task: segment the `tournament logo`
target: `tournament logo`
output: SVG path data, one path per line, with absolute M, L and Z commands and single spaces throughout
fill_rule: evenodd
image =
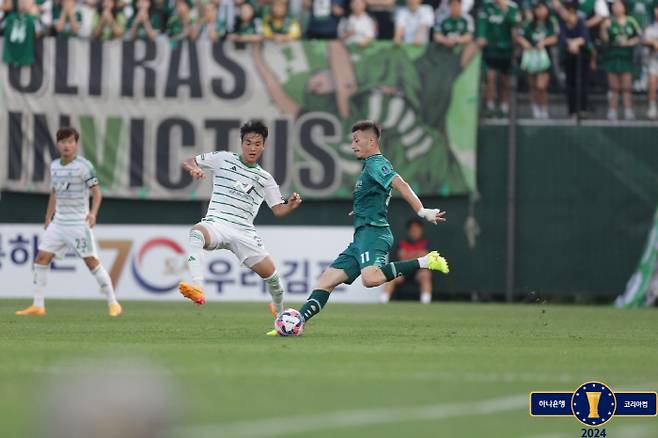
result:
M 587 426 L 594 427 L 601 426 L 611 419 L 615 412 L 616 408 L 616 399 L 614 394 L 611 389 L 604 384 L 597 382 L 588 382 L 577 389 L 572 398 L 571 404 L 573 415 L 582 423 Z
M 168 238 L 159 237 L 148 240 L 144 243 L 139 250 L 133 257 L 132 264 L 132 272 L 137 283 L 144 289 L 153 293 L 166 293 L 177 287 L 180 278 L 180 274 L 184 269 L 183 265 L 185 253 L 182 247 L 176 242 Z
M 636 417 L 657 416 L 657 409 L 658 393 L 654 391 L 614 391 L 606 384 L 594 380 L 581 385 L 574 391 L 546 391 L 530 393 L 529 402 L 530 416 L 553 417 L 573 416 L 582 424 L 591 428 L 597 428 L 605 424 L 615 417 Z

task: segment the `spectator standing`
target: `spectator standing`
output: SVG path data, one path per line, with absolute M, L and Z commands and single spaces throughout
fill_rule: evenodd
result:
M 648 59 L 648 100 L 649 106 L 647 114 L 647 118 L 654 120 L 658 118 L 657 100 L 658 80 L 658 4 L 657 2 L 653 9 L 653 23 L 645 30 L 644 37 L 644 44 L 647 45 L 650 51 L 650 55 Z
M 233 32 L 235 24 L 237 11 L 236 6 L 234 0 L 218 0 L 217 17 L 217 24 L 216 29 L 220 36 Z
M 251 42 L 258 42 L 262 40 L 262 36 L 259 28 L 260 26 L 256 18 L 255 10 L 251 3 L 245 1 L 245 2 L 240 5 L 240 14 L 238 23 L 233 33 L 229 34 L 227 38 L 231 41 L 246 43 Z
M 63 0 L 55 2 L 52 9 L 53 28 L 55 35 L 66 37 L 76 36 L 80 30 L 82 16 L 77 7 L 75 0 Z
M 396 13 L 394 42 L 398 44 L 403 42 L 418 45 L 429 43 L 429 31 L 434 22 L 434 13 L 429 5 L 422 5 L 420 0 L 407 0 L 407 6 L 399 9 Z
M 218 41 L 221 35 L 221 29 L 218 29 L 217 12 L 217 7 L 211 0 L 202 5 L 201 11 L 202 11 L 201 17 L 196 22 L 194 34 L 196 35 L 196 38 L 204 40 L 207 39 L 213 42 Z
M 559 23 L 560 27 L 559 36 L 561 55 L 564 65 L 566 80 L 566 85 L 565 89 L 567 97 L 569 114 L 573 117 L 584 116 L 588 106 L 588 82 L 590 67 L 590 60 L 591 44 L 588 30 L 585 20 L 578 15 L 578 5 L 576 1 L 563 5 L 558 0 L 554 0 L 553 6 L 560 18 Z
M 449 0 L 449 5 L 450 11 L 449 15 L 445 17 L 435 26 L 434 35 L 434 41 L 448 48 L 460 48 L 469 43 L 473 40 L 473 23 L 469 16 L 464 14 L 461 0 Z
M 169 18 L 166 27 L 167 33 L 173 46 L 175 47 L 179 41 L 189 38 L 193 39 L 196 37 L 195 28 L 195 21 L 191 13 L 191 4 L 186 0 L 176 0 L 175 7 L 175 11 Z
M 436 10 L 436 22 L 439 23 L 449 16 L 451 15 L 451 0 L 441 0 Z M 474 0 L 460 0 L 461 11 L 461 15 L 466 18 L 470 19 L 471 14 L 474 4 Z
M 394 19 L 396 7 L 396 0 L 366 0 L 367 10 L 377 24 L 377 35 L 378 39 L 387 40 L 391 40 L 394 35 Z
M 483 58 L 486 69 L 486 79 L 485 96 L 487 111 L 492 112 L 496 111 L 495 99 L 497 90 L 501 113 L 506 116 L 509 112 L 508 96 L 509 92 L 509 76 L 512 65 L 514 35 L 516 28 L 521 24 L 521 15 L 518 5 L 510 0 L 491 0 L 482 4 L 478 14 L 477 33 L 479 46 L 483 48 Z
M 366 0 L 351 0 L 351 13 L 349 17 L 340 19 L 338 30 L 339 38 L 343 40 L 346 44 L 356 44 L 362 47 L 367 46 L 376 37 L 376 23 L 366 12 Z
M 337 39 L 338 35 L 337 29 L 340 18 L 345 15 L 346 0 L 305 0 L 305 6 L 309 11 L 309 19 L 306 37 L 310 39 Z
M 618 98 L 621 91 L 624 109 L 624 119 L 629 120 L 635 119 L 632 104 L 632 81 L 634 48 L 640 43 L 641 30 L 636 20 L 626 14 L 625 6 L 622 0 L 615 0 L 612 6 L 613 16 L 605 21 L 601 28 L 601 40 L 607 44 L 605 69 L 608 75 L 609 96 L 608 120 L 618 120 L 617 112 Z
M 130 18 L 127 25 L 128 29 L 127 35 L 129 39 L 134 40 L 138 38 L 143 39 L 149 39 L 154 40 L 164 25 L 160 20 L 162 19 L 162 15 L 158 14 L 151 15 L 151 0 L 137 0 L 136 9 L 135 13 Z
M 429 242 L 423 238 L 424 229 L 422 221 L 416 218 L 407 221 L 407 237 L 399 243 L 398 249 L 396 254 L 397 260 L 405 260 L 409 258 L 416 258 L 425 256 L 429 251 Z M 420 301 L 424 304 L 430 304 L 432 297 L 432 279 L 431 272 L 427 269 L 419 269 L 409 275 L 405 276 L 398 276 L 393 280 L 384 284 L 384 290 L 381 296 L 381 303 L 388 303 L 397 286 L 405 281 L 405 278 L 413 279 L 420 287 Z
M 93 38 L 98 38 L 104 40 L 109 40 L 122 37 L 125 30 L 125 15 L 115 0 L 102 0 L 94 20 L 92 35 Z
M 301 27 L 296 19 L 289 15 L 288 10 L 288 4 L 287 0 L 273 0 L 272 6 L 268 15 L 264 17 L 262 25 L 263 27 L 263 38 L 279 42 L 285 42 L 299 39 L 301 36 Z
M 532 20 L 525 25 L 518 39 L 520 44 L 524 50 L 522 66 L 528 73 L 530 89 L 530 96 L 532 112 L 535 119 L 548 119 L 548 88 L 550 80 L 550 71 L 551 62 L 548 48 L 558 43 L 558 24 L 550 14 L 548 7 L 542 0 L 534 4 L 532 11 Z

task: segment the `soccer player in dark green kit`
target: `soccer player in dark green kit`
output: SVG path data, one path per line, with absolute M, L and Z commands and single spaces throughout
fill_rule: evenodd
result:
M 387 263 L 387 256 L 393 244 L 393 237 L 387 219 L 387 211 L 392 189 L 396 189 L 420 217 L 434 224 L 444 221 L 445 212 L 438 209 L 426 209 L 412 189 L 394 170 L 391 164 L 380 152 L 381 128 L 373 121 L 365 120 L 355 123 L 352 127 L 352 149 L 357 159 L 363 161 L 363 169 L 356 182 L 353 194 L 354 238 L 349 245 L 319 277 L 311 294 L 300 310 L 306 323 L 324 308 L 333 289 L 342 283 L 350 284 L 361 275 L 364 287 L 376 287 L 401 275 L 406 275 L 421 267 L 449 273 L 448 261 L 435 251 L 417 259 Z M 276 337 L 276 330 L 267 333 Z

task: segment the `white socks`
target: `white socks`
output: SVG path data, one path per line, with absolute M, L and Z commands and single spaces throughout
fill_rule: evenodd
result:
M 276 311 L 279 312 L 283 311 L 283 296 L 284 292 L 283 288 L 281 284 L 279 275 L 276 270 L 270 277 L 264 279 L 267 285 L 268 290 L 272 297 L 272 302 Z
M 107 298 L 108 304 L 118 304 L 114 291 L 111 279 L 108 273 L 103 266 L 99 264 L 95 269 L 91 271 L 92 274 L 96 280 L 100 287 L 101 291 Z
M 33 305 L 36 307 L 45 307 L 45 299 L 44 294 L 45 288 L 47 281 L 47 276 L 49 269 L 48 265 L 35 264 L 33 266 L 33 274 L 34 296 Z
M 192 279 L 193 284 L 203 287 L 204 282 L 203 269 L 203 249 L 205 245 L 205 240 L 203 234 L 199 231 L 194 229 L 190 231 L 189 238 L 189 250 L 187 262 L 188 262 L 188 266 Z
M 430 292 L 424 291 L 426 292 L 421 292 L 420 296 L 420 300 L 422 304 L 430 304 L 431 302 L 432 296 L 431 292 Z

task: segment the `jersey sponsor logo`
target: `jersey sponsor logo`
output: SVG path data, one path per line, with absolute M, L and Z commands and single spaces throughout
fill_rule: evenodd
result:
M 68 181 L 59 181 L 54 184 L 55 191 L 67 191 L 69 188 L 71 183 Z
M 254 188 L 253 184 L 244 183 L 239 181 L 236 181 L 233 186 L 236 190 L 237 189 L 242 192 L 247 194 L 251 193 L 254 189 Z

